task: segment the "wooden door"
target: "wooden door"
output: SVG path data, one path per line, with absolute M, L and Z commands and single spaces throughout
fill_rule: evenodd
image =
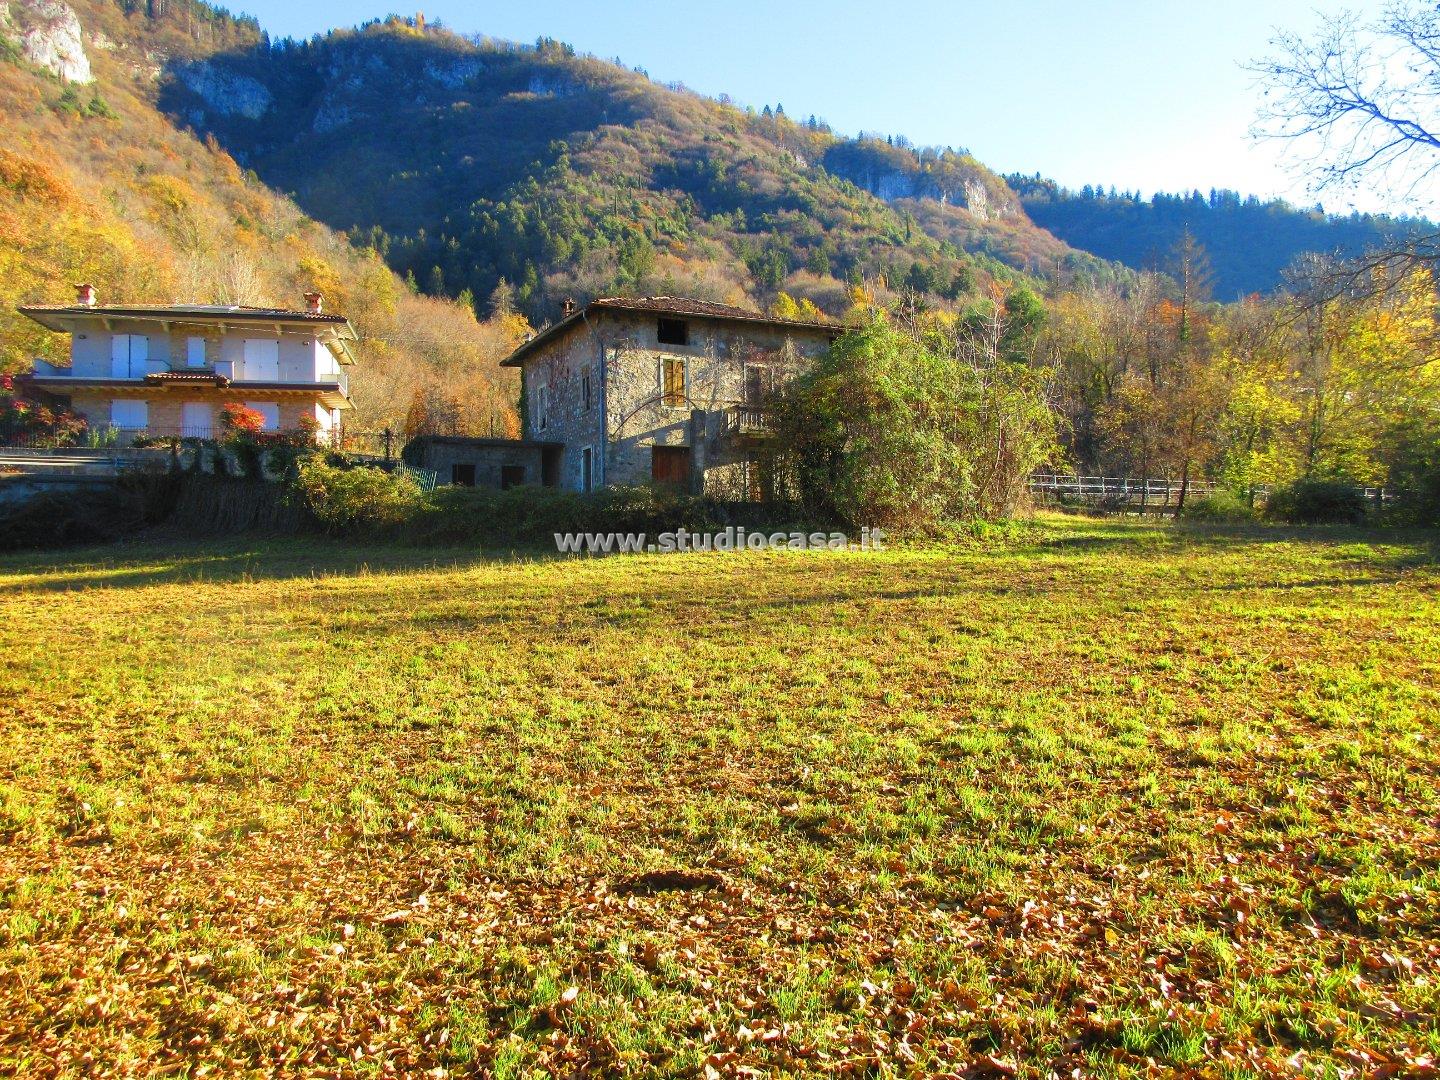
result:
M 667 447 L 657 446 L 652 448 L 652 478 L 655 483 L 682 485 L 688 484 L 690 472 L 690 447 Z

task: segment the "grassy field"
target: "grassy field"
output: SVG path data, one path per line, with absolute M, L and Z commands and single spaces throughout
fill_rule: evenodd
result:
M 1179 1069 L 1223 1075 L 1432 1075 L 1440 1044 L 1440 569 L 1426 537 L 1315 531 L 1188 532 L 1165 525 L 1050 519 L 1004 542 L 888 551 L 509 560 L 292 541 L 140 546 L 0 560 L 0 1072 L 59 1076 L 134 1073 L 801 1075 L 1137 1075 Z

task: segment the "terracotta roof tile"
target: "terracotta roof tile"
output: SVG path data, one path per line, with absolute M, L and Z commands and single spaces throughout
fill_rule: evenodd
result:
M 228 385 L 230 381 L 227 377 L 213 372 L 205 371 L 190 372 L 186 371 L 149 372 L 145 377 L 146 383 L 174 383 L 207 384 L 222 387 Z

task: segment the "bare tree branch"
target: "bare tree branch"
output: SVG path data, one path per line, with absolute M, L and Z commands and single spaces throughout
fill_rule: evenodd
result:
M 1265 101 L 1252 132 L 1256 137 L 1290 140 L 1305 154 L 1304 169 L 1317 190 L 1352 189 L 1386 183 L 1397 197 L 1433 206 L 1440 194 L 1435 183 L 1440 176 L 1440 7 L 1397 0 L 1373 24 L 1348 11 L 1328 19 L 1313 40 L 1282 32 L 1271 42 L 1276 53 L 1249 66 L 1267 88 Z

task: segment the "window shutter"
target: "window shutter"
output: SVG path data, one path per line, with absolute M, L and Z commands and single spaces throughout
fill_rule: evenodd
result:
M 112 337 L 111 378 L 125 379 L 130 377 L 129 360 L 129 336 L 115 333 Z
M 684 404 L 685 395 L 684 386 L 684 364 L 682 360 L 664 359 L 662 372 L 663 376 L 662 394 L 664 404 L 673 406 Z

